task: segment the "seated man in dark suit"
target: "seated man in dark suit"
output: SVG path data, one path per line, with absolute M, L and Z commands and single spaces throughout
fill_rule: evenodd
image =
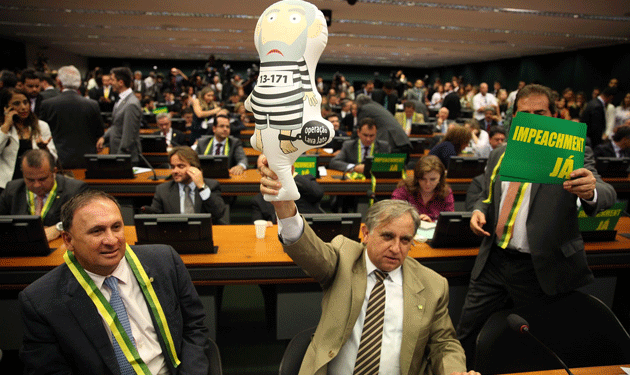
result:
M 172 171 L 172 180 L 157 186 L 151 206 L 143 206 L 143 211 L 149 213 L 165 214 L 192 213 L 212 213 L 213 223 L 227 224 L 228 220 L 225 216 L 228 211 L 225 203 L 221 196 L 220 184 L 215 179 L 204 179 L 197 153 L 188 146 L 179 146 L 172 149 L 169 153 L 169 160 Z
M 60 214 L 62 205 L 74 196 L 88 189 L 87 183 L 57 174 L 53 156 L 46 150 L 36 149 L 27 151 L 22 157 L 21 166 L 23 178 L 11 181 L 7 184 L 5 191 L 0 195 L 0 215 L 37 215 L 42 217 L 42 221 L 45 228 L 47 239 L 50 241 L 59 237 L 61 228 L 56 224 L 60 223 Z
M 615 132 L 611 140 L 606 141 L 596 146 L 594 150 L 594 156 L 597 157 L 616 157 L 614 158 L 630 157 L 630 126 L 620 126 Z
M 224 115 L 217 115 L 212 128 L 214 136 L 203 136 L 198 140 L 196 150 L 199 155 L 227 155 L 229 159 L 228 165 L 231 175 L 241 175 L 247 168 L 247 159 L 241 141 L 234 137 L 230 136 L 230 119 Z
M 295 174 L 294 179 L 301 197 L 295 203 L 301 213 L 324 213 L 319 204 L 324 195 L 324 189 L 316 182 L 316 177 L 310 174 L 303 175 L 299 174 Z M 266 220 L 269 226 L 276 224 L 277 220 L 273 206 L 270 202 L 265 201 L 263 195 L 259 193 L 252 201 L 252 221 L 261 220 Z M 267 163 L 265 155 L 260 155 L 258 164 L 263 165 Z
M 364 173 L 364 161 L 368 156 L 372 156 L 377 153 L 390 153 L 390 146 L 384 141 L 376 140 L 377 129 L 376 124 L 371 118 L 364 118 L 359 124 L 358 139 L 346 141 L 343 143 L 340 153 L 331 159 L 329 168 L 345 172 L 351 172 Z
M 64 229 L 62 236 L 67 251 L 64 255 L 65 262 L 36 281 L 18 295 L 24 328 L 24 334 L 20 357 L 25 367 L 25 374 L 43 373 L 86 374 L 208 374 L 209 362 L 205 352 L 209 344 L 209 331 L 204 325 L 204 309 L 184 264 L 172 247 L 163 245 L 127 246 L 122 216 L 116 199 L 103 192 L 92 190 L 75 196 L 63 206 L 61 215 Z
M 186 135 L 179 131 L 172 128 L 171 119 L 171 115 L 168 113 L 160 113 L 156 115 L 156 122 L 160 130 L 153 133 L 155 135 L 162 135 L 166 138 L 167 149 L 172 147 L 181 146 L 187 146 Z

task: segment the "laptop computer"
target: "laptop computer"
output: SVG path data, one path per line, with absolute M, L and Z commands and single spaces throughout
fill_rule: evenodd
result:
M 167 151 L 166 138 L 162 135 L 140 135 L 140 139 L 141 147 L 143 153 L 166 153 Z
M 487 160 L 488 158 L 463 156 L 452 156 L 450 159 L 446 175 L 449 178 L 473 178 L 484 173 Z
M 87 164 L 87 168 L 85 174 L 86 179 L 131 179 L 135 177 L 133 170 L 131 159 L 131 155 L 125 154 L 110 154 L 106 155 L 94 154 L 84 154 Z
M 49 246 L 42 221 L 40 216 L 32 215 L 2 215 L 0 218 L 0 242 L 2 245 L 0 248 L 0 257 L 29 256 L 46 256 L 50 254 L 52 250 Z
M 428 242 L 431 247 L 436 248 L 475 248 L 479 247 L 484 237 L 475 235 L 470 228 L 470 220 L 473 212 L 461 212 L 441 212 L 438 218 L 433 237 Z
M 202 171 L 205 178 L 229 178 L 228 156 L 224 155 L 199 155 L 200 162 Z
M 630 163 L 630 158 L 603 157 L 596 157 L 596 169 L 601 176 L 602 177 L 628 177 L 629 173 Z
M 216 253 L 219 247 L 213 245 L 212 223 L 211 214 L 207 213 L 201 213 L 199 214 L 142 214 L 134 216 L 134 222 L 137 236 L 137 240 L 136 244 L 164 244 L 172 246 L 178 253 L 189 254 Z

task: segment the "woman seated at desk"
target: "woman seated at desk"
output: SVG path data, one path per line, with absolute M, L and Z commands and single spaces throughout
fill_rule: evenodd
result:
M 472 138 L 471 130 L 461 125 L 456 125 L 449 128 L 442 141 L 432 148 L 429 154 L 437 156 L 445 167 L 447 168 L 451 157 L 459 155 L 469 143 Z
M 392 199 L 405 200 L 416 207 L 422 220 L 430 222 L 435 221 L 441 212 L 447 211 L 451 212 L 454 211 L 454 197 L 451 189 L 446 182 L 445 177 L 445 168 L 439 158 L 433 155 L 428 155 L 421 158 L 415 165 L 413 176 L 399 182 L 398 186 L 394 191 L 392 195 Z

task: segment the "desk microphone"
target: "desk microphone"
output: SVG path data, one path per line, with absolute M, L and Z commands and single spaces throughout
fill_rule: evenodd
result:
M 528 323 L 525 319 L 520 316 L 516 314 L 510 314 L 507 318 L 507 322 L 510 328 L 515 331 L 519 333 L 528 335 L 536 341 L 541 346 L 552 355 L 556 358 L 556 359 L 563 367 L 569 375 L 573 375 L 566 364 L 559 358 L 557 354 L 543 343 L 530 332 Z
M 153 167 L 144 156 L 140 151 L 138 154 L 140 157 L 151 170 L 153 174 L 153 176 L 151 177 L 149 177 L 149 179 L 154 181 L 164 179 L 165 179 L 169 176 L 160 176 L 158 177 L 154 168 Z
M 367 195 L 368 199 L 375 199 L 376 197 L 376 196 L 375 192 L 370 189 L 367 191 Z

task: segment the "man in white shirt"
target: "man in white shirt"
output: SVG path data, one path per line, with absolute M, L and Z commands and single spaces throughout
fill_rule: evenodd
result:
M 483 121 L 485 114 L 484 116 L 485 109 L 489 106 L 497 107 L 496 109 L 496 113 L 499 113 L 498 108 L 498 104 L 495 96 L 488 92 L 488 86 L 485 82 L 480 84 L 479 88 L 479 92 L 473 98 L 473 102 L 474 118 L 479 121 Z
M 616 200 L 615 190 L 598 175 L 594 165 L 593 153 L 589 146 L 584 149 L 584 167 L 571 171 L 570 178 L 561 184 L 524 183 L 501 181 L 500 166 L 506 147 L 502 146 L 490 153 L 482 186 L 483 190 L 475 204 L 470 223 L 473 232 L 484 237 L 472 271 L 469 287 L 457 331 L 469 359 L 474 358 L 475 340 L 485 321 L 495 312 L 505 307 L 506 301 L 511 301 L 515 307 L 550 301 L 593 281 L 593 276 L 588 267 L 577 220 L 578 200 L 587 215 L 593 216 L 602 210 L 609 208 Z M 523 87 L 516 96 L 515 111 L 550 117 L 556 112 L 550 88 L 533 84 Z
M 301 218 L 293 201 L 272 201 L 279 220 L 279 234 L 285 250 L 304 271 L 318 281 L 324 290 L 321 318 L 301 366 L 300 374 L 325 374 L 348 375 L 369 369 L 369 374 L 416 374 L 431 371 L 436 374 L 479 374 L 473 371 L 465 372 L 465 359 L 461 346 L 454 336 L 454 330 L 448 314 L 448 284 L 445 279 L 407 256 L 420 220 L 415 208 L 403 200 L 383 200 L 372 206 L 367 212 L 366 225 L 362 227 L 363 245 L 339 235 L 329 243 L 324 243 Z M 261 193 L 275 195 L 280 187 L 277 177 L 265 163 L 261 163 Z M 368 338 L 367 332 L 374 332 L 373 338 Z
M 62 208 L 63 240 L 68 251 L 64 256 L 65 263 L 51 271 L 21 292 L 19 298 L 24 327 L 24 337 L 20 355 L 25 367 L 25 373 L 38 373 L 44 370 L 49 373 L 100 374 L 134 373 L 134 368 L 151 374 L 207 374 L 209 364 L 205 352 L 209 342 L 207 329 L 203 323 L 205 315 L 203 307 L 181 258 L 170 246 L 161 245 L 127 246 L 122 218 L 118 204 L 114 198 L 102 192 L 92 190 L 74 197 Z

